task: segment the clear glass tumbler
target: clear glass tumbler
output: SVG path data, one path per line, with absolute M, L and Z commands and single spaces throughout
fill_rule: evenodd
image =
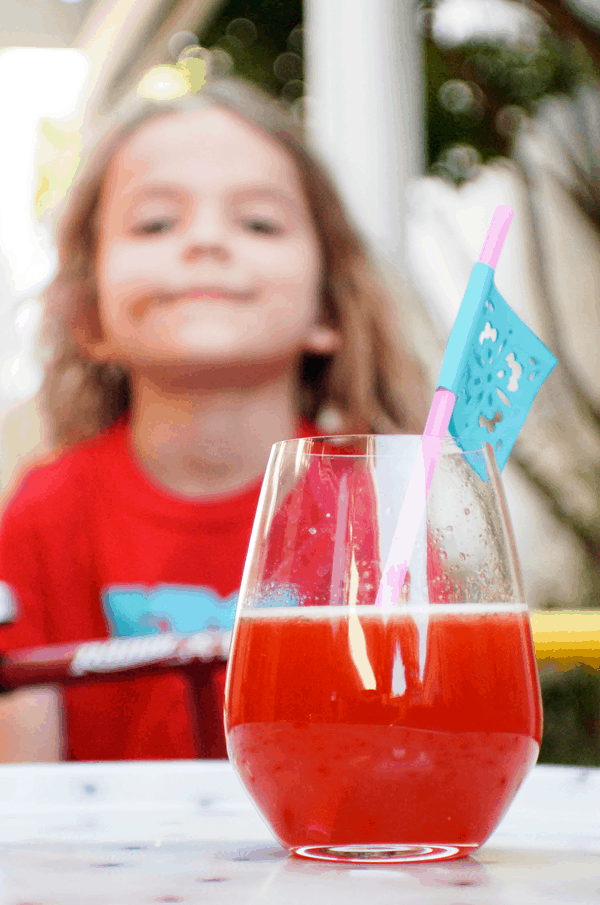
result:
M 541 732 L 541 703 L 530 625 L 508 513 L 492 448 L 463 453 L 451 440 L 445 440 L 403 586 L 392 601 L 380 606 L 377 597 L 405 493 L 422 440 L 411 436 L 350 436 L 286 441 L 273 446 L 253 530 L 235 622 L 226 691 L 226 731 L 229 756 L 244 785 L 281 844 L 297 855 L 332 861 L 387 862 L 439 860 L 464 856 L 479 847 L 494 830 L 538 755 Z

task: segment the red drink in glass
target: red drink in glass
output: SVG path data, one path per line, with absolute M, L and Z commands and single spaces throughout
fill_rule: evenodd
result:
M 274 445 L 259 503 L 238 604 L 226 689 L 226 729 L 231 762 L 277 838 L 289 851 L 307 857 L 344 862 L 431 861 L 463 856 L 479 847 L 493 831 L 537 757 L 541 735 L 541 706 L 533 644 L 513 536 L 493 451 L 488 446 L 465 454 L 450 439 L 444 443 L 401 589 L 397 584 L 398 564 L 388 561 L 413 465 L 422 454 L 420 437 L 378 435 L 294 440 Z
M 240 613 L 230 677 L 226 721 L 229 755 L 245 785 L 282 845 L 293 851 L 326 857 L 330 848 L 370 846 L 415 845 L 419 860 L 427 860 L 428 847 L 432 858 L 462 856 L 481 845 L 494 829 L 537 757 L 541 735 L 541 717 L 536 667 L 526 606 L 515 604 L 440 604 L 384 612 L 373 606 L 260 608 Z M 410 861 L 410 850 L 401 859 Z

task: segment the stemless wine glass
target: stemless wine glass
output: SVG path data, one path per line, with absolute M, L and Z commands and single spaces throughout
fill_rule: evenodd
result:
M 541 705 L 532 638 L 508 513 L 491 446 L 465 454 L 451 439 L 444 443 L 405 582 L 392 603 L 377 605 L 377 592 L 421 439 L 407 436 L 344 436 L 284 441 L 273 447 L 256 516 L 236 616 L 226 690 L 226 728 L 229 757 L 249 793 L 281 844 L 297 855 L 332 861 L 387 862 L 439 860 L 464 856 L 480 846 L 493 831 L 537 757 L 541 735 Z

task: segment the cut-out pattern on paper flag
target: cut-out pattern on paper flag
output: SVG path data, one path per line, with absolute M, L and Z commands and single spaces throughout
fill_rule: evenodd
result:
M 555 357 L 509 306 L 492 283 L 488 296 L 479 313 L 473 341 L 470 346 L 455 390 L 457 397 L 449 427 L 450 432 L 464 450 L 480 448 L 481 443 L 489 443 L 493 447 L 499 470 L 503 468 L 535 397 L 542 384 L 557 363 Z

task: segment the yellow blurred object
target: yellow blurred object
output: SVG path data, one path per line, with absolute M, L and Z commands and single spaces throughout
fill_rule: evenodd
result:
M 537 661 L 553 661 L 563 668 L 569 668 L 581 662 L 600 670 L 600 611 L 581 610 L 577 611 L 555 611 L 549 612 L 535 611 L 531 613 L 531 620 Z
M 191 57 L 184 60 L 180 60 L 176 65 L 177 69 L 182 72 L 188 83 L 190 92 L 195 93 L 199 91 L 204 85 L 207 79 L 207 65 L 205 60 Z
M 169 100 L 184 96 L 190 92 L 190 81 L 181 68 L 169 64 L 165 64 L 148 69 L 138 85 L 137 92 L 143 97 L 156 100 Z
M 68 125 L 57 124 L 45 119 L 41 124 L 37 154 L 37 183 L 35 199 L 36 216 L 40 219 L 46 211 L 55 207 L 64 197 L 73 180 L 80 160 L 82 141 L 80 132 Z

